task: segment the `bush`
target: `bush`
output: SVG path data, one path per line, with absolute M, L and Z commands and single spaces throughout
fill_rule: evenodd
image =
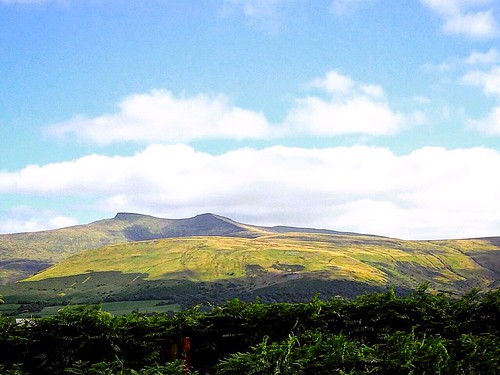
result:
M 188 358 L 180 344 L 181 338 L 190 336 L 192 367 L 201 373 L 236 374 L 432 374 L 500 374 L 500 339 L 499 335 L 500 295 L 499 290 L 484 294 L 474 291 L 458 299 L 451 299 L 441 294 L 432 294 L 422 288 L 411 295 L 400 297 L 391 289 L 385 293 L 368 294 L 353 300 L 336 299 L 326 302 L 315 298 L 307 303 L 283 303 L 265 304 L 258 301 L 247 303 L 234 299 L 203 313 L 198 306 L 173 315 L 164 314 L 113 316 L 97 306 L 68 307 L 54 317 L 36 319 L 20 325 L 10 318 L 0 317 L 0 374 L 145 374 L 183 374 L 182 358 Z

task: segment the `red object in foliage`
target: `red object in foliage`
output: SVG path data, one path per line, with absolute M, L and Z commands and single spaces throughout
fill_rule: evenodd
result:
M 182 349 L 182 356 L 185 363 L 185 370 L 188 372 L 191 366 L 190 349 L 190 338 L 188 337 L 184 337 L 181 339 Z
M 183 351 L 185 352 L 189 352 L 190 350 L 190 338 L 188 337 L 183 337 L 182 340 Z

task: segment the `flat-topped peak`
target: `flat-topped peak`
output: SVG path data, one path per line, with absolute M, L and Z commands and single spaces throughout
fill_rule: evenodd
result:
M 121 220 L 130 220 L 137 219 L 143 217 L 153 217 L 151 216 L 142 214 L 125 212 L 119 212 L 115 215 L 114 219 Z
M 160 218 L 158 217 L 144 214 L 129 212 L 119 212 L 115 215 L 114 219 L 121 220 L 132 220 L 142 218 Z M 212 219 L 231 220 L 229 219 L 213 213 L 202 213 L 190 218 L 172 219 L 163 219 L 166 220 L 187 220 L 208 219 Z
M 210 217 L 219 218 L 219 216 L 215 214 L 211 213 L 201 213 L 203 214 L 199 214 L 193 217 L 196 218 L 201 218 L 208 217 L 206 218 Z

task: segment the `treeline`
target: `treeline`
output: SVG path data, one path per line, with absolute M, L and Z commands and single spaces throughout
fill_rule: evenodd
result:
M 392 288 L 383 293 L 371 293 L 349 300 L 337 298 L 325 302 L 316 297 L 307 303 L 281 303 L 267 304 L 257 301 L 249 303 L 234 299 L 204 312 L 195 307 L 172 315 L 165 314 L 113 316 L 96 306 L 67 307 L 54 317 L 29 320 L 17 325 L 12 318 L 0 317 L 0 374 L 186 374 L 454 374 L 500 374 L 500 290 L 484 293 L 473 291 L 459 298 L 429 292 L 424 285 L 410 295 L 397 296 Z

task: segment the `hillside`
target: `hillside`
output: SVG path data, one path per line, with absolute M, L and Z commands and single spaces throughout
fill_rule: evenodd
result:
M 234 296 L 249 300 L 257 296 L 270 301 L 302 301 L 310 299 L 317 290 L 325 296 L 340 295 L 350 297 L 369 291 L 383 290 L 390 284 L 403 291 L 427 282 L 433 290 L 462 293 L 474 288 L 486 290 L 500 286 L 500 238 L 429 241 L 408 241 L 377 236 L 318 229 L 286 227 L 263 227 L 244 224 L 213 214 L 204 214 L 186 219 L 166 219 L 131 213 L 119 213 L 114 218 L 83 225 L 49 231 L 0 236 L 0 270 L 4 282 L 23 279 L 25 281 L 2 286 L 2 293 L 10 304 L 19 301 L 83 302 L 134 300 L 163 300 L 186 306 L 207 301 L 222 302 Z
M 97 221 L 89 224 L 38 232 L 0 235 L 0 285 L 25 278 L 66 258 L 82 251 L 112 244 L 154 239 L 201 235 L 235 236 L 248 237 L 255 236 L 254 232 L 260 229 L 245 226 L 223 217 L 211 214 L 204 214 L 186 219 L 165 219 L 144 215 L 128 213 L 118 213 L 114 218 Z
M 165 238 L 200 236 L 223 236 L 249 238 L 257 237 L 263 233 L 276 233 L 293 231 L 314 233 L 339 234 L 344 233 L 329 230 L 286 227 L 261 227 L 239 223 L 228 218 L 208 213 L 185 219 L 168 219 L 133 213 L 118 213 L 114 218 L 102 220 L 83 225 L 79 225 L 60 229 L 36 232 L 0 235 L 0 285 L 23 279 L 60 261 L 83 251 L 100 247 L 107 245 Z
M 248 300 L 258 297 L 271 301 L 301 301 L 310 299 L 317 290 L 325 296 L 340 295 L 349 297 L 369 291 L 383 290 L 390 284 L 404 292 L 428 281 L 432 289 L 462 294 L 474 287 L 485 290 L 496 287 L 500 278 L 498 238 L 482 239 L 431 241 L 409 241 L 371 236 L 297 232 L 281 233 L 261 232 L 259 236 L 247 237 L 200 236 L 151 240 L 111 245 L 83 252 L 67 259 L 19 283 L 4 287 L 4 294 L 9 301 L 26 298 L 67 301 L 87 301 L 90 296 L 93 301 L 163 299 L 186 306 L 207 301 L 220 302 L 235 296 Z

